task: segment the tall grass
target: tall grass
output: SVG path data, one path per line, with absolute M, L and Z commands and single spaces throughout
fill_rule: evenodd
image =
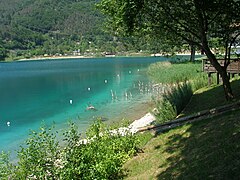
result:
M 158 120 L 157 122 L 159 123 L 163 123 L 170 120 L 174 119 L 184 108 L 187 105 L 193 94 L 193 92 L 192 87 L 190 83 L 185 83 L 181 84 L 178 84 L 169 89 L 165 94 L 164 93 L 160 99 L 155 99 L 155 103 L 156 105 L 157 111 L 156 115 Z
M 150 65 L 148 70 L 148 74 L 152 80 L 156 83 L 167 84 L 169 88 L 167 90 L 159 99 L 157 98 L 154 99 L 156 105 L 157 111 L 158 123 L 162 123 L 174 119 L 183 110 L 190 100 L 194 92 L 199 89 L 207 85 L 207 78 L 206 74 L 201 71 L 202 66 L 200 62 L 191 63 L 189 62 L 161 62 Z
M 180 62 L 182 63 L 176 62 L 157 62 L 159 63 L 155 63 L 149 66 L 148 73 L 148 74 L 153 81 L 157 83 L 161 83 L 168 84 L 183 82 L 196 78 L 202 74 L 202 67 L 201 62 L 189 63 L 191 62 Z

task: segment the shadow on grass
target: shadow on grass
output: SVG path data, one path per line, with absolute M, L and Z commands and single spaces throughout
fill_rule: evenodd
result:
M 225 98 L 224 91 L 222 85 L 220 86 L 214 86 L 210 89 L 207 89 L 207 91 L 200 91 L 202 92 L 197 91 L 192 98 L 190 102 L 186 107 L 182 114 L 184 115 L 188 115 L 194 113 L 204 110 L 210 109 L 219 106 L 223 105 L 227 103 Z M 235 97 L 235 99 L 240 99 L 240 80 L 236 80 L 230 83 Z
M 144 152 L 128 162 L 124 167 L 129 171 L 125 179 L 208 179 L 240 179 L 240 109 L 220 116 L 189 124 L 164 132 L 151 139 L 144 148 Z M 222 86 L 216 86 L 200 91 L 195 94 L 186 108 L 183 114 L 186 115 L 203 110 L 209 109 L 226 104 L 226 102 Z M 232 86 L 236 99 L 240 100 L 240 81 L 232 81 Z
M 165 151 L 170 154 L 165 163 L 158 168 L 167 167 L 164 171 L 160 172 L 157 176 L 158 179 L 229 179 L 240 179 L 240 111 L 236 111 L 221 116 L 194 123 L 187 128 L 184 132 L 176 134 L 171 134 L 168 138 Z M 154 147 L 157 149 L 160 147 Z

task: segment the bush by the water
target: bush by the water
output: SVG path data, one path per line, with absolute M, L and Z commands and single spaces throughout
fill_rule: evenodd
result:
M 164 94 L 162 96 L 160 99 L 156 99 L 155 102 L 157 110 L 158 110 L 156 115 L 159 123 L 163 123 L 167 121 L 172 120 L 181 112 L 188 103 L 193 93 L 192 87 L 190 83 L 186 83 L 182 84 L 178 84 L 172 87 Z
M 138 141 L 137 137 L 129 133 L 124 136 L 117 134 L 112 134 L 110 130 L 99 121 L 98 121 L 90 127 L 87 133 L 87 142 L 80 141 L 81 137 L 77 129 L 76 125 L 71 123 L 70 129 L 64 133 L 65 143 L 64 145 L 60 145 L 56 132 L 53 132 L 53 128 L 42 127 L 40 132 L 32 132 L 29 138 L 26 142 L 26 147 L 22 147 L 18 153 L 19 161 L 17 165 L 13 165 L 9 163 L 8 154 L 2 153 L 0 160 L 0 171 L 1 169 L 0 178 L 3 179 L 115 179 L 121 176 L 123 163 L 137 152 Z

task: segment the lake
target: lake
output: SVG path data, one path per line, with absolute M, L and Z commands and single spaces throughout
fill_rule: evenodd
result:
M 21 61 L 9 63 L 0 63 L 0 151 L 16 151 L 28 136 L 30 130 L 36 130 L 44 123 L 51 126 L 54 122 L 57 129 L 65 129 L 69 120 L 76 122 L 82 132 L 93 122 L 96 117 L 101 117 L 108 122 L 116 121 L 125 118 L 136 118 L 146 112 L 148 103 L 151 99 L 151 93 L 147 88 L 150 82 L 146 74 L 146 68 L 152 63 L 159 61 L 169 60 L 163 57 L 139 57 L 135 58 L 102 58 L 80 59 L 49 60 L 29 61 Z M 90 105 L 94 106 L 96 111 L 85 109 Z

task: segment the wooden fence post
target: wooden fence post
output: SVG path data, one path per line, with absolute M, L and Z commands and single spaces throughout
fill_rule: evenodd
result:
M 211 74 L 213 73 L 208 73 L 208 85 L 209 87 L 212 83 L 212 79 Z
M 220 81 L 220 76 L 219 78 L 220 74 L 218 72 L 217 74 L 217 85 L 218 85 Z

